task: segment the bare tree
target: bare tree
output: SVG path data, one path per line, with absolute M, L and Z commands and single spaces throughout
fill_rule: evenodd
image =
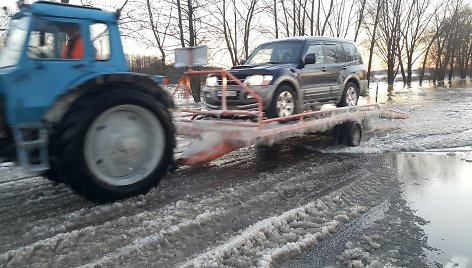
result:
M 278 39 L 279 37 L 278 31 L 279 33 L 278 25 L 278 21 L 277 4 L 277 0 L 273 0 L 273 11 L 274 17 L 275 33 L 275 38 Z
M 366 29 L 370 38 L 369 56 L 368 65 L 367 78 L 368 82 L 368 86 L 370 85 L 371 77 L 372 62 L 374 53 L 374 48 L 376 43 L 377 33 L 378 23 L 379 25 L 380 12 L 383 7 L 383 0 L 376 0 L 370 9 L 370 14 L 374 13 L 373 25 L 366 23 Z M 371 32 L 370 30 L 372 25 L 373 29 Z
M 352 30 L 352 23 L 355 19 L 357 4 L 356 6 L 355 1 L 343 0 L 336 0 L 333 10 L 332 15 L 332 20 L 328 21 L 328 25 L 330 30 L 330 35 L 337 37 L 346 37 L 350 30 Z
M 409 8 L 405 22 L 406 27 L 403 28 L 402 34 L 403 44 L 406 56 L 406 65 L 407 71 L 406 84 L 411 85 L 412 77 L 413 65 L 421 55 L 423 50 L 418 49 L 422 42 L 425 33 L 432 19 L 439 9 L 440 5 L 436 6 L 432 6 L 432 0 L 411 0 L 406 4 L 409 4 Z M 431 6 L 431 10 L 427 9 Z M 419 54 L 418 51 L 422 51 Z
M 456 41 L 457 37 L 458 23 L 457 17 L 459 17 L 460 12 L 463 7 L 463 4 L 461 0 L 459 0 L 452 3 L 453 5 L 449 5 L 447 9 L 447 16 L 445 19 L 442 29 L 439 33 L 436 39 L 434 46 L 436 57 L 434 80 L 439 81 L 444 81 L 447 73 L 448 66 L 453 70 L 453 63 L 455 51 L 457 45 Z
M 334 0 L 330 0 L 330 2 L 328 10 L 326 10 L 323 6 L 323 1 L 319 2 L 321 6 L 322 11 L 324 12 L 324 16 L 325 20 L 321 29 L 318 29 L 319 33 L 319 35 L 324 35 L 325 33 L 326 28 L 329 22 L 329 20 L 331 16 L 333 13 L 334 4 Z
M 423 62 L 420 74 L 419 80 L 419 84 L 422 85 L 425 73 L 425 69 L 428 61 L 428 57 L 430 54 L 431 49 L 433 45 L 437 40 L 438 37 L 443 30 L 445 20 L 446 16 L 447 13 L 440 8 L 440 12 L 436 12 L 433 16 L 434 19 L 431 21 L 435 24 L 433 25 L 429 25 L 430 29 L 430 33 L 426 35 L 425 41 L 429 39 L 428 44 L 425 51 L 424 56 Z
M 240 14 L 244 19 L 243 41 L 244 53 L 246 59 L 249 55 L 249 42 L 251 30 L 253 29 L 253 25 L 252 25 L 254 17 L 256 14 L 262 11 L 262 9 L 258 8 L 258 4 L 259 0 L 251 0 L 247 1 L 243 1 L 243 3 L 245 3 L 246 14 L 244 15 Z
M 182 47 L 185 47 L 185 42 L 183 26 L 182 13 L 182 8 L 180 0 L 176 0 L 177 11 L 178 17 L 178 23 L 180 42 Z
M 401 35 L 402 9 L 402 0 L 380 0 L 383 8 L 379 8 L 378 33 L 378 38 L 375 39 L 376 45 L 378 49 L 378 54 L 385 62 L 387 66 L 387 81 L 389 86 L 393 85 L 397 73 L 398 63 L 398 46 Z
M 456 58 L 457 58 L 456 63 L 458 71 L 457 73 L 461 79 L 465 79 L 467 75 L 467 71 L 469 68 L 469 63 L 472 56 L 472 6 L 465 6 L 461 11 L 458 18 L 460 21 L 456 30 L 457 34 L 456 43 L 457 41 Z M 451 67 L 450 74 L 450 78 L 453 71 Z
M 367 0 L 360 0 L 362 1 L 357 1 L 358 5 L 356 15 L 357 21 L 356 19 L 356 24 L 354 38 L 353 37 L 354 42 L 356 42 L 360 32 L 361 27 L 364 22 L 365 12 L 366 9 L 365 8 Z
M 166 59 L 165 43 L 167 36 L 170 24 L 170 14 L 172 14 L 173 9 L 171 6 L 168 11 L 169 16 L 163 18 L 164 9 L 161 5 L 159 8 L 153 8 L 150 0 L 146 0 L 146 3 L 151 30 L 153 34 L 156 44 L 161 54 L 161 68 L 160 73 L 165 73 Z
M 211 2 L 215 9 L 210 12 L 214 23 L 208 23 L 207 26 L 213 30 L 211 33 L 218 37 L 222 36 L 221 37 L 224 41 L 225 48 L 228 52 L 233 66 L 238 64 L 239 51 L 238 50 L 238 31 L 237 27 L 240 23 L 240 19 L 237 12 L 236 7 L 236 0 L 223 0 L 221 1 L 217 0 L 212 2 Z

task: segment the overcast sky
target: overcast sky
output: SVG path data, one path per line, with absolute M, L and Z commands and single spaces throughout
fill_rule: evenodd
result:
M 157 48 L 148 47 L 140 43 L 136 40 L 128 40 L 123 40 L 123 45 L 125 53 L 130 54 L 135 54 L 137 53 L 147 55 L 160 55 Z M 116 10 L 117 7 L 121 7 L 126 0 L 93 0 L 94 5 L 103 9 L 112 11 Z M 17 0 L 0 0 L 0 7 L 6 6 L 12 11 L 16 10 L 16 4 Z M 222 55 L 215 56 L 215 58 L 221 58 L 221 60 L 214 60 L 221 64 L 226 65 L 230 64 L 229 60 L 229 56 L 224 53 L 217 53 Z M 258 36 L 254 42 L 254 44 L 258 44 L 266 40 L 263 36 Z M 69 0 L 71 4 L 75 4 L 79 5 L 86 1 L 76 0 Z M 361 47 L 361 51 L 365 60 L 367 56 L 367 51 L 364 51 Z M 374 66 L 380 63 L 379 59 L 375 58 Z M 30 3 L 34 2 L 34 0 L 26 0 L 25 3 Z M 432 2 L 438 2 L 441 0 L 432 0 Z M 172 58 L 172 52 L 169 56 Z M 468 1 L 472 1 L 472 0 L 465 0 Z

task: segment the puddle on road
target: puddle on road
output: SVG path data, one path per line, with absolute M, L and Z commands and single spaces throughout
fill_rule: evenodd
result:
M 403 196 L 417 216 L 424 218 L 429 223 L 422 227 L 428 236 L 428 244 L 440 250 L 428 252 L 428 259 L 439 262 L 446 267 L 470 267 L 472 263 L 472 163 L 472 152 L 466 152 L 457 153 L 451 152 L 433 152 L 431 153 L 403 153 L 395 155 L 399 178 L 403 183 Z

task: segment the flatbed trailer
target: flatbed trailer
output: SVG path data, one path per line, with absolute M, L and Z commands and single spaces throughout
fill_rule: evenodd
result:
M 180 79 L 174 93 L 174 97 L 180 90 L 184 90 L 185 106 L 175 112 L 178 116 L 174 119 L 177 135 L 198 139 L 184 151 L 177 160 L 177 165 L 192 165 L 210 161 L 239 148 L 247 147 L 255 145 L 264 145 L 269 146 L 284 139 L 296 135 L 323 132 L 333 129 L 333 133 L 338 142 L 352 146 L 357 146 L 362 136 L 361 122 L 376 117 L 383 117 L 404 119 L 408 117 L 406 113 L 382 109 L 379 104 L 352 106 L 305 112 L 288 116 L 275 118 L 268 118 L 264 117 L 262 98 L 241 81 L 225 70 L 216 70 L 196 71 L 189 69 Z M 190 81 L 192 76 L 214 74 L 222 77 L 221 110 L 205 110 L 190 108 L 189 102 L 190 90 Z M 228 109 L 227 98 L 227 89 L 228 79 L 236 83 L 249 94 L 253 96 L 257 103 L 257 109 L 253 111 Z M 198 121 L 197 118 L 204 118 Z

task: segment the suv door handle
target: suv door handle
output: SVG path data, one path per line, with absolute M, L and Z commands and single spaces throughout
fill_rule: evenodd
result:
M 346 68 L 347 70 L 347 66 L 345 65 L 341 68 L 345 70 Z
M 327 69 L 326 67 L 323 67 L 322 66 L 321 71 L 325 72 Z

